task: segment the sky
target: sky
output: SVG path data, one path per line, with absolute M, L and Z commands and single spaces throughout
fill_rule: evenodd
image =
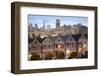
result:
M 64 24 L 68 25 L 72 25 L 80 23 L 85 26 L 88 26 L 88 17 L 84 17 L 70 16 L 52 16 L 38 15 L 28 15 L 28 24 L 32 24 L 34 28 L 35 23 L 36 24 L 37 24 L 39 28 L 43 26 L 43 22 L 45 22 L 45 26 L 50 25 L 51 25 L 51 28 L 55 28 L 56 26 L 56 19 L 59 19 L 60 21 L 60 25 L 63 26 Z

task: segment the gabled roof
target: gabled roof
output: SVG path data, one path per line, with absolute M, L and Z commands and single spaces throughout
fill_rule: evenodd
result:
M 57 38 L 61 38 L 64 42 L 66 40 L 66 36 L 59 36 L 61 35 L 57 36 L 51 37 L 50 38 L 52 42 L 56 41 Z
M 73 40 L 75 40 L 72 35 L 67 35 L 66 38 L 66 40 L 69 40 L 71 38 Z
M 28 44 L 29 44 L 35 39 L 28 39 Z
M 29 39 L 28 40 L 29 45 L 31 43 L 36 39 L 40 42 L 38 43 L 42 43 L 45 38 L 43 38 L 37 37 L 39 38 Z
M 42 38 L 38 37 L 40 38 L 36 38 L 41 44 L 45 39 L 46 38 Z
M 46 40 L 49 40 L 51 42 L 48 42 L 53 44 L 53 42 L 50 37 L 46 37 L 42 42 L 43 44 L 47 42 L 43 42 Z
M 80 35 L 82 34 L 80 34 L 77 35 L 73 35 L 75 36 L 71 35 L 62 36 L 60 35 L 52 37 L 50 37 L 52 36 L 48 37 L 53 43 L 59 38 L 61 38 L 64 42 L 68 40 L 68 42 L 70 38 L 73 40 L 75 40 L 76 37 L 77 39 L 78 35 L 80 36 L 81 36 L 80 38 L 78 39 L 83 38 L 82 36 Z M 36 39 L 40 42 L 38 43 L 42 43 L 47 37 L 43 38 L 38 37 L 33 39 L 28 39 L 28 43 L 30 44 L 34 39 Z M 86 34 L 84 34 L 84 37 L 85 38 L 87 39 L 88 37 L 88 35 Z
M 36 44 L 34 45 L 39 44 L 41 43 L 36 39 L 35 39 L 29 44 Z

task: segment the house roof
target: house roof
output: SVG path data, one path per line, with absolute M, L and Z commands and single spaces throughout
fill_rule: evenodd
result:
M 41 43 L 46 39 L 44 38 L 42 38 L 38 37 L 39 38 L 35 38 Z
M 60 38 L 64 41 L 69 40 L 69 37 L 73 38 L 75 40 L 76 37 L 77 39 L 78 35 L 76 35 L 72 36 L 74 35 L 69 35 L 63 36 L 59 35 L 57 36 L 51 37 L 51 36 L 47 38 L 49 38 L 54 44 L 54 41 L 58 38 Z M 42 38 L 38 37 L 36 38 L 35 39 L 36 39 L 41 43 L 48 37 Z M 29 45 L 34 39 L 30 39 L 28 41 Z M 87 34 L 86 34 L 84 34 L 84 39 L 85 37 L 87 40 L 88 36 Z M 83 38 L 80 34 L 81 37 L 79 38 Z
M 38 37 L 33 39 L 28 39 L 28 43 L 30 44 L 33 40 L 37 39 L 41 44 L 45 38 L 42 38 Z
M 66 39 L 66 37 L 64 36 L 59 36 L 61 35 L 57 36 L 51 37 L 50 38 L 53 43 L 57 38 L 61 38 L 64 42 Z
M 28 44 L 29 44 L 35 39 L 28 39 Z
M 68 40 L 70 39 L 68 38 L 73 38 L 71 39 L 75 40 L 72 35 L 69 35 L 65 36 L 67 41 Z

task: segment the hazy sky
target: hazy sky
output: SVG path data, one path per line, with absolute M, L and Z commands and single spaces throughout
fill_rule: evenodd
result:
M 39 15 L 41 16 L 36 15 L 38 16 L 34 15 L 28 15 L 28 22 L 29 24 L 32 23 L 34 27 L 35 24 L 37 24 L 39 28 L 43 26 L 43 20 L 45 23 L 45 27 L 47 25 L 51 25 L 51 28 L 55 28 L 56 27 L 55 23 L 56 25 L 56 19 L 59 19 L 61 24 L 60 23 L 61 26 L 65 24 L 67 25 L 71 25 L 75 24 L 80 23 L 85 26 L 88 26 L 88 18 L 87 17 L 83 17 L 71 16 L 45 16 Z

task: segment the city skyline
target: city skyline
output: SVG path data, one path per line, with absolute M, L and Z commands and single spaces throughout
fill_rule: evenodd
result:
M 49 26 L 50 24 L 51 28 L 55 28 L 56 26 L 55 27 L 56 21 L 56 19 L 59 19 L 60 21 L 60 26 L 63 26 L 64 24 L 68 25 L 72 25 L 80 23 L 85 26 L 88 26 L 88 18 L 87 17 L 83 17 L 69 16 L 39 16 L 33 15 L 29 15 L 28 18 L 28 23 L 33 25 L 34 28 L 35 24 L 37 24 L 39 28 L 43 27 L 43 23 L 45 23 L 46 27 L 45 25 L 46 29 L 48 24 Z

